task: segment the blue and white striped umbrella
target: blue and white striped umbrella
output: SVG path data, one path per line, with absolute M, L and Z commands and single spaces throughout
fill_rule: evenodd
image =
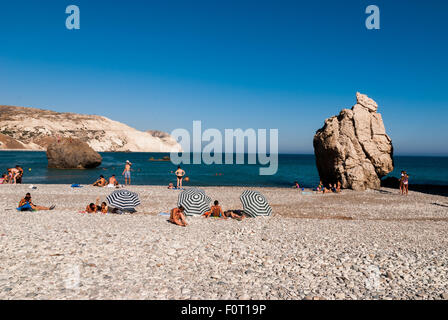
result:
M 245 190 L 240 197 L 240 199 L 243 205 L 243 211 L 247 214 L 252 217 L 263 216 L 270 216 L 272 213 L 272 209 L 267 200 L 260 192 L 249 190 Z
M 125 210 L 131 210 L 135 208 L 136 206 L 140 205 L 140 201 L 139 196 L 137 193 L 126 190 L 116 190 L 110 194 L 106 199 L 109 203 L 110 206 L 120 209 Z
M 185 190 L 180 193 L 178 199 L 178 206 L 183 206 L 185 210 L 185 214 L 190 216 L 193 215 L 202 215 L 206 212 L 210 210 L 210 206 L 211 198 L 207 196 L 203 190 L 196 188 L 192 188 Z

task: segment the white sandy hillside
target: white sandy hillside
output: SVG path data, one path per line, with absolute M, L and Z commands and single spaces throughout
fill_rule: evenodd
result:
M 122 123 L 107 118 L 102 116 L 92 115 L 86 115 L 71 113 L 60 113 L 52 111 L 32 108 L 4 106 L 0 106 L 0 134 L 8 136 L 27 146 L 27 149 L 33 149 L 40 148 L 44 150 L 51 140 L 60 137 L 71 137 L 80 139 L 86 142 L 96 151 L 120 151 L 143 152 L 172 152 L 181 151 L 180 145 L 166 133 L 164 137 L 156 136 L 147 132 L 142 132 Z

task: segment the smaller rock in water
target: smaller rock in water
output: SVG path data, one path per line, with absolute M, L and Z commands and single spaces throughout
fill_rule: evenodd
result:
M 60 138 L 49 145 L 47 149 L 48 166 L 49 168 L 68 169 L 89 169 L 98 167 L 102 162 L 102 157 L 86 143 L 78 139 L 68 138 Z

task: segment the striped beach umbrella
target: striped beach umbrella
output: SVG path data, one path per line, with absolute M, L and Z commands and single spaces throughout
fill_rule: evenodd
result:
M 180 193 L 178 199 L 178 206 L 183 206 L 185 210 L 185 214 L 190 216 L 193 215 L 201 215 L 210 210 L 210 206 L 211 198 L 207 196 L 203 190 L 196 188 L 191 188 L 186 190 L 185 190 Z
M 270 216 L 272 213 L 272 209 L 267 200 L 262 194 L 256 191 L 247 190 L 242 193 L 240 199 L 243 205 L 243 209 L 245 213 L 252 217 L 263 216 Z
M 139 196 L 137 193 L 126 190 L 116 190 L 110 194 L 106 199 L 108 202 L 110 206 L 120 209 L 125 210 L 131 210 L 135 208 L 136 206 L 140 205 L 140 201 Z

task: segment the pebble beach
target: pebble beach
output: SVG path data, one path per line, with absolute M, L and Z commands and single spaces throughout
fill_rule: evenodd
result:
M 159 214 L 176 206 L 179 191 L 160 186 L 131 186 L 127 189 L 139 193 L 142 202 L 136 214 L 87 214 L 79 212 L 99 196 L 102 202 L 113 189 L 91 187 L 71 188 L 67 185 L 34 185 L 38 188 L 33 190 L 27 185 L 0 185 L 0 299 L 275 299 L 448 299 L 448 197 L 410 191 L 408 196 L 400 196 L 398 190 L 384 188 L 378 191 L 357 192 L 344 189 L 341 194 L 318 194 L 283 188 L 255 188 L 266 196 L 274 211 L 273 216 L 239 221 L 188 217 L 189 226 L 182 228 L 167 222 L 167 216 Z M 221 202 L 223 209 L 242 209 L 239 195 L 246 189 L 242 187 L 203 187 L 208 196 Z M 57 205 L 54 211 L 18 212 L 15 208 L 26 192 L 31 192 L 35 205 Z

